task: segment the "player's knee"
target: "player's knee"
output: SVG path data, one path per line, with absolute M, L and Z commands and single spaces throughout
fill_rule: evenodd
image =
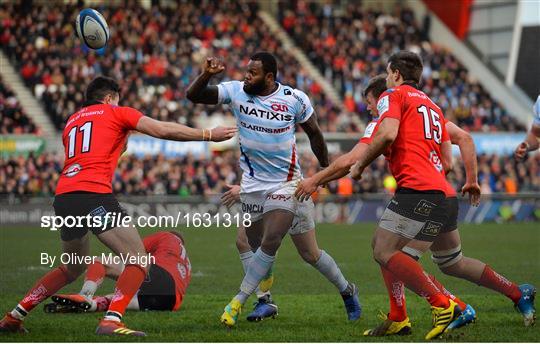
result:
M 299 253 L 303 260 L 307 263 L 311 265 L 315 265 L 319 259 L 320 257 L 320 250 L 315 250 L 317 251 L 311 250 L 298 250 Z
M 388 252 L 383 248 L 377 245 L 376 244 L 373 250 L 373 257 L 376 262 L 382 265 L 385 265 L 390 258 L 392 254 Z
M 444 273 L 448 275 L 454 276 L 458 276 L 463 266 L 463 256 L 461 248 L 461 244 L 456 247 L 448 250 L 440 251 L 433 251 L 432 258 L 433 262 L 437 264 L 440 270 Z

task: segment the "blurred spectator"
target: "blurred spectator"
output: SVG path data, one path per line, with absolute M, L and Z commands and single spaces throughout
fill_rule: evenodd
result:
M 39 134 L 39 130 L 30 117 L 25 113 L 11 88 L 6 84 L 4 82 L 0 75 L 0 111 L 1 115 L 0 120 L 0 134 Z

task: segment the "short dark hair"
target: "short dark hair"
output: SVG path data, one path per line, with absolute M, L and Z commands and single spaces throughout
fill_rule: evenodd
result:
M 411 81 L 419 84 L 422 75 L 423 65 L 421 57 L 417 54 L 413 52 L 409 51 L 400 51 L 390 56 L 388 62 L 392 71 L 398 70 L 402 76 L 405 81 Z
M 262 51 L 264 52 L 257 52 L 249 58 L 253 61 L 261 61 L 263 68 L 264 73 L 271 73 L 276 80 L 277 76 L 277 61 L 276 59 L 271 53 Z
M 102 76 L 98 76 L 90 82 L 90 83 L 87 87 L 85 95 L 86 101 L 99 101 L 103 99 L 107 95 L 111 93 L 120 93 L 120 88 L 118 83 L 113 78 Z
M 374 98 L 378 99 L 381 94 L 387 89 L 386 82 L 386 75 L 384 74 L 380 74 L 368 80 L 368 84 L 364 91 L 364 97 L 368 97 L 367 96 L 370 92 L 372 93 Z

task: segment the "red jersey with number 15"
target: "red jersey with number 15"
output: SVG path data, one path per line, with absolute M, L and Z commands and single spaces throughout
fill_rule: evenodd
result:
M 143 116 L 141 112 L 129 107 L 123 107 L 106 104 L 98 103 L 84 107 L 69 117 L 63 132 L 62 138 L 65 151 L 65 160 L 63 169 L 56 188 L 56 195 L 76 191 L 83 191 L 99 193 L 112 193 L 112 182 L 113 174 L 125 145 L 130 130 L 135 129 L 139 120 Z
M 441 158 L 441 143 L 449 139 L 444 123 L 444 117 L 440 108 L 423 92 L 409 85 L 401 85 L 401 86 L 387 90 L 379 98 L 377 106 L 379 117 L 379 125 L 387 118 L 393 118 L 400 121 L 398 134 L 391 146 L 387 157 L 390 169 L 399 187 L 421 190 L 439 190 L 447 193 L 447 184 Z

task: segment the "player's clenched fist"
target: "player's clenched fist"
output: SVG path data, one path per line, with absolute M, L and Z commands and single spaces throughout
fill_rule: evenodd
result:
M 213 75 L 221 73 L 225 68 L 223 62 L 219 59 L 215 57 L 208 57 L 205 62 L 203 66 L 203 68 L 204 72 Z
M 235 127 L 223 127 L 219 126 L 210 130 L 210 134 L 209 141 L 218 142 L 224 141 L 227 140 L 231 138 L 237 133 L 238 129 Z

